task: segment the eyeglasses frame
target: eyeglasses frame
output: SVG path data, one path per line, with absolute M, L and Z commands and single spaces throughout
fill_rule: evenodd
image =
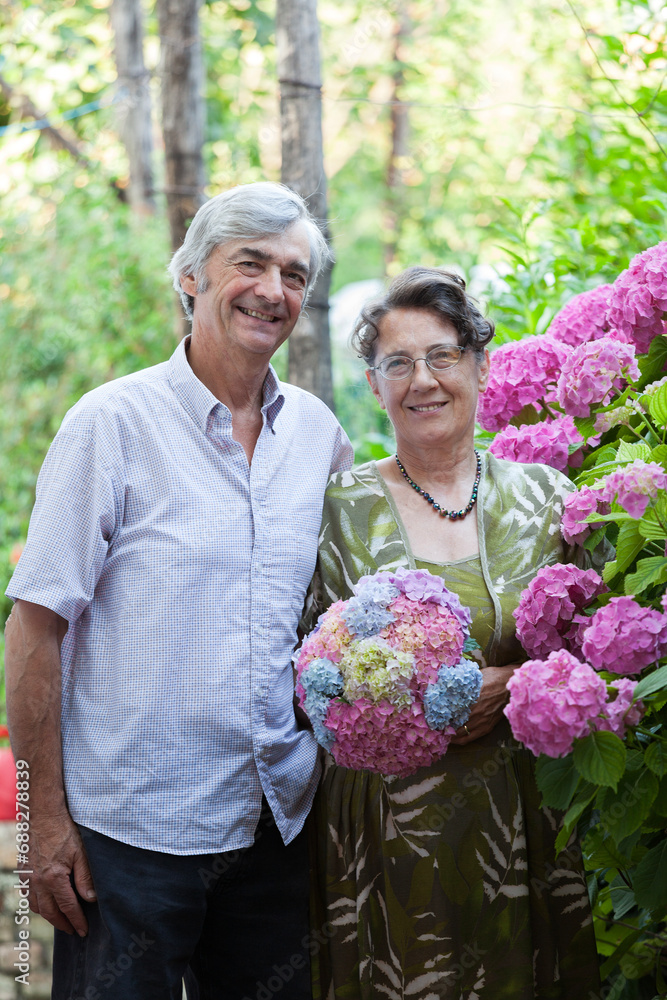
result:
M 458 345 L 445 345 L 459 351 L 459 357 L 455 362 L 445 368 L 435 368 L 428 360 L 430 354 L 443 348 L 439 347 L 435 348 L 426 355 L 428 356 L 412 359 L 408 359 L 407 356 L 397 355 L 386 358 L 379 365 L 373 366 L 368 366 L 368 371 L 378 371 L 381 376 L 386 380 L 391 381 L 399 381 L 410 377 L 414 374 L 416 362 L 420 360 L 424 360 L 430 370 L 437 374 L 449 370 L 459 364 L 462 357 L 467 348 L 467 345 L 462 346 Z M 398 357 L 411 361 L 412 367 L 405 375 L 401 375 L 393 378 L 387 375 L 382 371 L 380 366 L 392 357 L 396 358 Z

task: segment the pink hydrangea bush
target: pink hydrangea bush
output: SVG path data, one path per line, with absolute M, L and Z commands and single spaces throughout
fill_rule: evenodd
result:
M 583 570 L 572 564 L 557 564 L 541 568 L 527 588 L 522 592 L 519 604 L 514 613 L 517 624 L 517 635 L 529 657 L 538 658 L 563 648 L 576 655 L 581 651 L 581 629 L 590 623 L 590 619 L 580 614 L 595 598 L 607 589 L 600 576 L 593 570 Z
M 629 465 L 614 472 L 598 481 L 595 485 L 604 499 L 611 502 L 615 501 L 633 517 L 638 519 L 642 517 L 650 500 L 656 498 L 659 490 L 667 490 L 667 474 L 657 462 L 646 462 L 638 459 Z
M 441 731 L 429 728 L 422 706 L 417 702 L 399 709 L 384 701 L 374 703 L 367 699 L 359 699 L 350 705 L 336 698 L 330 702 L 326 718 L 326 726 L 336 737 L 331 753 L 340 766 L 356 769 L 368 768 L 372 760 L 372 769 L 383 774 L 406 777 L 422 766 L 427 766 L 444 754 L 456 729 L 449 727 Z
M 633 704 L 633 695 L 637 683 L 627 678 L 621 678 L 610 683 L 611 693 L 616 692 L 615 697 L 610 697 L 605 707 L 602 717 L 596 721 L 596 728 L 614 733 L 622 739 L 626 736 L 627 729 L 640 723 L 644 713 L 644 704 L 640 701 Z
M 568 415 L 588 417 L 592 407 L 605 406 L 610 402 L 612 396 L 623 389 L 626 379 L 636 380 L 640 374 L 633 345 L 622 343 L 609 337 L 581 345 L 573 349 L 564 362 L 557 383 L 557 400 Z
M 551 757 L 561 757 L 572 751 L 574 739 L 588 735 L 595 727 L 594 720 L 604 712 L 607 699 L 607 688 L 604 681 L 589 664 L 581 662 L 565 649 L 550 652 L 546 659 L 529 660 L 515 671 L 507 684 L 510 700 L 504 711 L 511 725 L 513 734 L 536 755 L 543 753 Z
M 488 450 L 499 458 L 522 463 L 540 463 L 548 465 L 560 471 L 565 471 L 569 464 L 577 464 L 577 460 L 569 454 L 569 445 L 583 443 L 583 439 L 576 427 L 572 417 L 565 415 L 547 421 L 515 427 L 510 425 L 498 432 Z
M 577 491 L 565 496 L 563 516 L 561 520 L 561 532 L 567 544 L 577 544 L 581 545 L 591 532 L 604 522 L 585 523 L 585 519 L 592 514 L 610 514 L 610 505 L 604 498 L 599 490 L 584 485 Z
M 490 431 L 500 431 L 529 404 L 539 410 L 543 402 L 554 399 L 556 383 L 570 348 L 564 344 L 542 335 L 526 338 L 522 341 L 501 346 L 492 353 L 490 375 L 486 390 L 480 395 L 477 415 L 480 425 Z
M 667 615 L 650 608 L 641 607 L 631 596 L 614 597 L 604 606 L 597 610 L 582 633 L 582 651 L 585 658 L 598 670 L 604 670 L 621 675 L 635 675 L 667 654 Z
M 607 316 L 609 324 L 634 344 L 639 353 L 646 353 L 655 337 L 667 332 L 665 317 L 667 310 L 667 242 L 662 242 L 636 256 L 614 282 L 609 293 L 609 304 Z
M 553 338 L 574 347 L 608 336 L 609 328 L 607 316 L 609 292 L 612 286 L 607 283 L 574 296 L 555 316 L 546 333 Z

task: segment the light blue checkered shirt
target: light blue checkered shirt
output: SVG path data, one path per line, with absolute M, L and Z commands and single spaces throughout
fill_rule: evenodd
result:
M 331 472 L 351 467 L 352 449 L 337 421 L 321 401 L 294 386 L 281 384 L 271 368 L 264 384 L 263 425 L 250 467 L 242 446 L 233 440 L 231 412 L 199 381 L 188 364 L 184 340 L 169 361 L 106 384 L 83 397 L 67 414 L 41 469 L 27 543 L 6 593 L 50 608 L 70 622 L 62 650 L 62 735 L 66 792 L 72 817 L 79 823 L 128 844 L 174 854 L 195 854 L 230 850 L 251 844 L 264 792 L 286 843 L 298 834 L 311 805 L 318 776 L 316 745 L 310 732 L 296 729 L 291 658 L 304 598 L 315 564 L 324 490 Z

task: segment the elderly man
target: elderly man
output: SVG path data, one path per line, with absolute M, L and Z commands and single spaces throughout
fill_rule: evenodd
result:
M 294 720 L 291 657 L 304 597 L 315 563 L 323 494 L 329 474 L 352 464 L 351 446 L 329 409 L 306 392 L 280 383 L 268 362 L 296 323 L 328 247 L 300 197 L 278 184 L 245 185 L 210 200 L 197 214 L 169 269 L 192 322 L 192 333 L 164 363 L 88 392 L 66 416 L 42 467 L 27 544 L 7 592 L 17 602 L 7 625 L 7 692 L 13 750 L 30 768 L 30 906 L 55 925 L 54 997 L 59 1000 L 180 1000 L 184 976 L 191 995 L 207 1000 L 264 1000 L 281 990 L 292 1000 L 309 997 L 306 847 L 302 829 L 318 780 L 315 739 Z

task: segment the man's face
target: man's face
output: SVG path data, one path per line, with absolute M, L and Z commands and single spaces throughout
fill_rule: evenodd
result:
M 217 351 L 250 353 L 270 357 L 291 333 L 301 310 L 310 268 L 310 245 L 305 224 L 296 222 L 280 235 L 271 235 L 255 240 L 240 239 L 218 246 L 211 256 L 206 268 L 207 283 L 200 282 L 206 291 L 198 291 L 193 276 L 182 276 L 181 281 L 183 289 L 195 297 L 193 336 Z

